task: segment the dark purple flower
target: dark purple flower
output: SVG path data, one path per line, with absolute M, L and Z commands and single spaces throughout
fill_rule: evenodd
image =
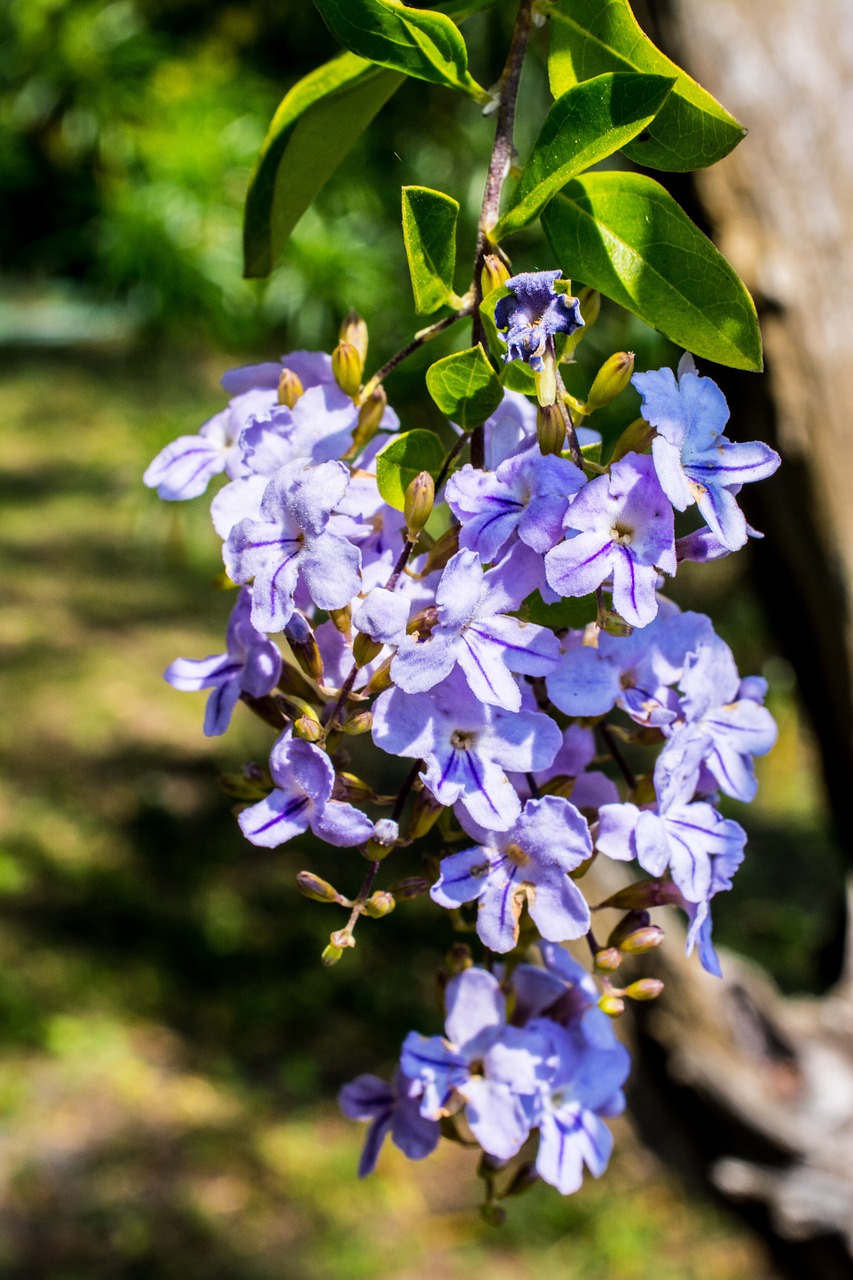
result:
M 370 1074 L 360 1075 L 341 1089 L 337 1100 L 342 1111 L 349 1119 L 370 1123 L 358 1167 L 358 1177 L 364 1177 L 373 1171 L 384 1139 L 390 1133 L 393 1142 L 409 1159 L 422 1160 L 436 1148 L 440 1135 L 439 1123 L 420 1114 L 419 1098 L 410 1096 L 411 1082 L 398 1070 L 390 1086 L 378 1077 Z
M 553 351 L 554 335 L 558 333 L 571 334 L 583 325 L 578 299 L 557 292 L 554 286 L 561 275 L 560 270 L 555 271 L 522 273 L 507 280 L 506 285 L 512 296 L 501 297 L 495 306 L 494 315 L 496 327 L 501 331 L 506 330 L 507 360 L 521 360 L 527 363 L 536 371 L 542 371 L 546 349 Z

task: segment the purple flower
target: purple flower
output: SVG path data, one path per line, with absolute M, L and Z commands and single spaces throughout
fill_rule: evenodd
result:
M 505 282 L 512 295 L 503 297 L 495 305 L 494 316 L 496 327 L 501 331 L 505 330 L 508 349 L 506 360 L 520 359 L 539 372 L 543 367 L 543 356 L 548 348 L 553 351 L 554 335 L 558 333 L 571 334 L 583 325 L 578 300 L 556 291 L 554 287 L 562 272 L 557 271 L 520 273 Z
M 678 381 L 669 368 L 636 375 L 631 380 L 642 396 L 643 417 L 658 430 L 651 449 L 661 486 L 674 507 L 681 512 L 695 502 L 708 525 L 725 549 L 736 550 L 747 542 L 749 529 L 735 499 L 741 485 L 768 477 L 777 469 L 781 459 L 770 447 L 760 442 L 733 443 L 722 435 L 730 413 L 723 394 L 712 380 L 698 375 L 691 357 L 685 356 L 679 366 Z
M 397 645 L 404 635 L 409 618 L 410 600 L 403 595 L 382 587 L 374 587 L 355 609 L 353 615 L 353 623 L 357 630 L 367 635 L 375 641 L 384 645 Z
M 358 593 L 360 582 L 360 556 L 358 550 L 346 539 L 327 529 L 331 512 L 344 495 L 349 481 L 349 472 L 341 462 L 325 462 L 313 467 L 305 458 L 286 463 L 271 479 L 261 500 L 261 521 L 244 519 L 231 530 L 223 550 L 226 569 L 233 581 L 246 582 L 254 578 L 252 624 L 267 632 L 281 631 L 293 613 L 296 584 L 301 573 L 313 601 L 323 609 L 342 608 Z
M 572 501 L 564 523 L 571 537 L 545 555 L 545 570 L 548 584 L 562 596 L 583 596 L 595 591 L 612 573 L 614 606 L 627 622 L 641 628 L 657 615 L 655 591 L 659 572 L 675 573 L 673 512 L 657 480 L 651 458 L 631 453 L 612 466 L 610 475 L 594 478 Z
M 684 752 L 687 743 L 697 738 L 703 745 L 703 762 L 719 786 L 728 796 L 748 802 L 753 799 L 757 789 L 753 761 L 753 756 L 766 754 L 775 743 L 777 732 L 773 717 L 754 695 L 758 690 L 750 683 L 743 689 L 731 651 L 722 639 L 713 634 L 687 657 L 681 681 L 683 723 L 667 728 L 673 736 L 663 755 L 677 747 Z
M 211 689 L 205 712 L 204 733 L 208 736 L 219 736 L 227 730 L 234 707 L 243 691 L 255 698 L 265 697 L 275 687 L 281 674 L 282 661 L 278 648 L 253 626 L 250 619 L 252 600 L 251 588 L 243 588 L 239 594 L 229 620 L 227 632 L 227 653 L 200 660 L 177 658 L 166 670 L 164 677 L 173 687 L 182 691 L 196 691 L 207 688 Z
M 393 1142 L 409 1159 L 422 1160 L 435 1149 L 441 1136 L 438 1123 L 421 1115 L 418 1098 L 410 1096 L 411 1082 L 400 1072 L 396 1072 L 391 1086 L 375 1075 L 362 1074 L 342 1088 L 338 1097 L 340 1108 L 349 1119 L 370 1123 L 358 1168 L 358 1177 L 364 1177 L 373 1171 L 384 1139 L 390 1133 Z
M 586 482 L 583 472 L 567 459 L 541 453 L 537 448 L 530 448 L 501 463 L 495 472 L 478 470 L 467 464 L 448 481 L 445 499 L 462 526 L 460 533 L 460 546 L 475 551 L 484 564 L 494 560 L 516 532 L 522 542 L 543 555 L 562 539 L 564 520 L 571 496 L 580 491 Z
M 227 407 L 204 424 L 197 435 L 180 437 L 166 446 L 153 460 L 143 475 L 143 482 L 150 488 L 156 488 L 160 498 L 172 501 L 191 499 L 203 493 L 214 476 L 225 470 L 235 479 L 242 474 L 242 459 L 238 441 L 244 426 L 256 414 L 267 412 L 276 402 L 274 391 L 249 390 L 233 398 Z
M 685 751 L 662 753 L 655 766 L 654 781 L 657 798 L 657 812 L 630 804 L 603 806 L 600 812 L 596 848 L 608 856 L 622 860 L 636 857 L 639 865 L 652 876 L 659 877 L 669 870 L 675 884 L 688 902 L 699 903 L 706 901 L 711 891 L 712 861 L 718 857 L 741 859 L 746 835 L 737 822 L 725 818 L 708 802 L 692 800 L 705 744 L 695 738 L 685 744 Z
M 335 778 L 333 766 L 327 755 L 315 745 L 292 737 L 289 728 L 277 740 L 272 749 L 269 764 L 275 788 L 264 800 L 242 811 L 238 818 L 241 829 L 250 843 L 267 848 L 277 847 L 310 827 L 316 836 L 334 846 L 353 846 L 366 842 L 373 834 L 374 824 L 368 817 L 349 804 L 331 799 Z
M 298 377 L 305 390 L 314 386 L 333 382 L 331 356 L 322 352 L 311 352 L 300 350 L 281 357 L 280 361 L 240 367 L 226 372 L 221 379 L 222 387 L 233 396 L 254 389 L 277 390 L 283 369 L 288 369 Z
M 479 846 L 446 856 L 441 863 L 440 876 L 430 893 L 434 901 L 450 909 L 478 899 L 477 932 L 484 944 L 497 953 L 510 951 L 518 941 L 519 919 L 525 900 L 534 923 L 544 938 L 557 942 L 579 938 L 589 929 L 590 915 L 586 900 L 568 874 L 592 856 L 592 844 L 588 825 L 576 808 L 565 799 L 552 796 L 529 801 L 515 824 L 505 833 L 497 834 L 475 829 L 469 832 L 483 841 Z
M 379 696 L 374 706 L 373 737 L 375 744 L 388 753 L 412 759 L 422 759 L 426 767 L 421 777 L 440 805 L 460 804 L 474 821 L 489 830 L 507 830 L 519 816 L 522 804 L 505 771 L 524 772 L 546 768 L 552 761 L 562 741 L 559 729 L 549 717 L 539 712 L 510 712 L 479 701 L 460 674 L 455 672 L 429 692 L 410 695 L 395 687 Z
M 516 567 L 528 558 L 511 552 L 509 565 L 503 564 L 486 574 L 475 552 L 463 549 L 451 558 L 443 572 L 435 597 L 439 620 L 425 640 L 401 634 L 391 668 L 391 679 L 406 693 L 420 693 L 432 688 L 460 666 L 472 691 L 482 702 L 516 711 L 521 707 L 521 693 L 513 673 L 543 675 L 553 668 L 559 656 L 559 641 L 549 629 L 508 616 L 507 610 L 516 608 L 532 588 Z
M 321 384 L 306 390 L 292 409 L 281 405 L 272 405 L 266 413 L 254 416 L 244 428 L 238 441 L 245 469 L 255 474 L 272 475 L 279 467 L 295 458 L 307 458 L 316 463 L 338 459 L 350 447 L 359 412 L 353 401 L 334 384 Z M 395 431 L 399 426 L 399 419 L 393 410 L 387 406 L 380 425 L 384 430 Z
M 686 940 L 686 955 L 690 955 L 697 944 L 701 964 L 711 975 L 722 977 L 721 965 L 712 941 L 712 924 L 710 912 L 710 900 L 716 893 L 731 889 L 733 876 L 743 860 L 743 849 L 735 847 L 712 858 L 710 887 L 707 896 L 699 903 L 684 903 L 690 922 Z

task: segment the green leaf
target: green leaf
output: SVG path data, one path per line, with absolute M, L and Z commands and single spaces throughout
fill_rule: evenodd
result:
M 552 604 L 545 604 L 538 590 L 526 599 L 523 607 L 525 615 L 530 622 L 557 630 L 568 628 L 575 629 L 585 627 L 588 623 L 596 620 L 598 611 L 597 598 L 595 594 L 574 598 L 565 598 Z
M 503 388 L 482 347 L 479 343 L 476 347 L 446 357 L 434 363 L 426 373 L 426 382 L 430 395 L 443 413 L 464 430 L 470 430 L 482 424 L 495 410 L 503 399 Z
M 506 210 L 492 233 L 493 240 L 518 231 L 534 220 L 552 197 L 572 178 L 622 148 L 650 124 L 667 100 L 675 81 L 661 76 L 606 73 L 569 88 L 552 106 Z
M 391 70 L 462 91 L 484 104 L 489 101 L 489 95 L 471 76 L 468 70 L 468 55 L 464 39 L 452 19 L 439 12 L 423 9 L 409 9 L 398 0 L 313 0 L 326 24 L 338 40 L 353 53 Z
M 728 154 L 745 136 L 746 130 L 711 96 L 661 52 L 643 32 L 635 18 L 627 0 L 562 0 L 562 7 L 552 11 L 549 71 L 552 93 L 558 98 L 574 85 L 609 71 L 650 73 L 676 78 L 676 86 L 654 121 L 648 126 L 647 135 L 625 146 L 625 154 L 634 161 L 648 167 L 681 172 L 709 166 Z
M 394 436 L 377 455 L 376 462 L 377 487 L 384 501 L 401 512 L 404 508 L 406 488 L 421 471 L 426 471 L 436 480 L 444 463 L 445 451 L 438 437 L 428 430 L 416 429 L 409 432 Z
M 250 181 L 244 216 L 244 275 L 255 278 L 268 276 L 294 226 L 380 109 L 402 83 L 405 77 L 379 68 L 347 52 L 305 76 L 286 95 L 275 114 Z
M 555 256 L 578 277 L 692 353 L 731 367 L 757 371 L 762 367 L 761 338 L 754 306 L 748 291 L 729 263 L 662 187 L 646 175 L 603 170 L 574 180 L 544 210 L 542 224 Z
M 443 193 L 419 186 L 402 187 L 403 234 L 417 314 L 429 314 L 445 304 L 454 304 L 457 300 L 453 288 L 456 253 L 456 225 L 459 203 Z
M 500 381 L 505 388 L 528 396 L 536 396 L 536 375 L 529 365 L 520 360 L 513 360 L 508 362 L 501 368 Z

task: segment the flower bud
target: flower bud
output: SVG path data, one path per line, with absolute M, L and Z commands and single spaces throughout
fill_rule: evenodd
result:
M 342 391 L 347 395 L 353 398 L 357 396 L 361 386 L 361 379 L 364 365 L 363 360 L 356 347 L 348 342 L 340 342 L 332 353 L 332 369 L 335 380 Z
M 430 831 L 442 813 L 443 807 L 425 787 L 421 792 L 416 795 L 411 813 L 408 830 L 408 836 L 410 840 L 419 839 Z
M 390 675 L 390 667 L 392 658 L 388 657 L 374 673 L 365 687 L 364 692 L 371 696 L 384 691 L 392 686 L 393 682 Z
M 623 910 L 632 910 L 677 904 L 682 901 L 680 892 L 674 884 L 668 881 L 650 880 L 640 881 L 625 887 L 597 906 L 596 910 L 607 908 Z
M 391 890 L 397 900 L 412 900 L 425 895 L 430 891 L 430 881 L 423 877 L 406 877 L 391 886 Z
M 616 972 L 622 962 L 622 957 L 617 949 L 613 947 L 600 948 L 595 954 L 594 959 L 594 967 L 596 971 L 606 973 Z
M 540 406 L 544 407 L 554 404 L 557 392 L 556 375 L 556 362 L 553 349 L 545 351 L 542 362 L 543 368 L 535 373 L 535 380 L 537 399 Z
M 382 860 L 392 851 L 399 839 L 399 825 L 395 819 L 380 819 L 375 823 L 373 836 L 368 842 L 364 851 L 364 856 L 371 860 Z
M 622 918 L 610 933 L 607 943 L 608 947 L 619 947 L 622 942 L 635 931 L 646 927 L 650 924 L 651 918 L 647 910 L 639 910 L 630 912 Z
M 368 344 L 368 330 L 365 320 L 354 310 L 350 310 L 342 322 L 339 333 L 340 342 L 349 344 L 355 348 L 360 357 L 363 366 L 367 356 Z
M 404 517 L 406 522 L 407 536 L 410 542 L 416 541 L 418 533 L 426 524 L 432 512 L 435 498 L 435 485 L 432 477 L 427 471 L 421 471 L 407 486 L 404 502 Z
M 294 612 L 284 630 L 284 635 L 300 667 L 309 678 L 321 685 L 323 678 L 323 664 L 321 655 L 312 630 L 305 618 L 298 612 Z
M 330 943 L 324 949 L 321 955 L 321 962 L 324 967 L 331 967 L 337 964 L 343 956 L 343 949 Z
M 421 577 L 426 577 L 433 572 L 445 568 L 450 558 L 459 550 L 459 530 L 458 526 L 452 526 L 437 539 L 427 556 L 426 563 L 421 573 Z
M 619 950 L 624 954 L 645 954 L 659 947 L 664 940 L 665 935 L 663 930 L 659 927 L 654 925 L 649 925 L 634 932 L 619 943 Z
M 419 611 L 409 620 L 406 626 L 406 633 L 413 636 L 416 632 L 421 638 L 430 634 L 438 622 L 438 610 L 436 606 L 429 606 Z
M 646 1001 L 656 999 L 664 989 L 664 984 L 661 980 L 653 978 L 644 978 L 630 984 L 622 992 L 623 996 L 638 1001 Z
M 349 639 L 352 631 L 352 608 L 349 604 L 341 609 L 333 609 L 329 610 L 329 617 L 338 631 L 343 635 L 345 639 Z
M 622 432 L 617 441 L 610 459 L 610 465 L 620 460 L 630 452 L 643 453 L 650 445 L 656 433 L 654 428 L 643 418 L 637 418 Z
M 371 711 L 366 710 L 361 712 L 357 713 L 346 720 L 342 727 L 344 734 L 348 736 L 358 736 L 371 730 L 373 723 L 373 715 Z
M 354 661 L 359 668 L 367 665 L 375 659 L 384 647 L 382 643 L 374 640 L 365 633 L 358 633 L 354 640 L 352 653 Z
M 634 370 L 635 357 L 633 352 L 616 352 L 606 360 L 597 373 L 586 401 L 586 412 L 590 413 L 610 403 L 627 388 Z
M 330 935 L 330 944 L 334 947 L 343 950 L 349 948 L 354 948 L 356 944 L 355 939 L 349 929 L 345 928 L 334 932 Z
M 381 385 L 374 388 L 361 404 L 356 427 L 353 432 L 351 445 L 342 456 L 343 461 L 348 462 L 357 457 L 375 435 L 378 430 L 387 407 L 387 396 Z
M 311 743 L 316 743 L 322 738 L 322 729 L 319 723 L 315 718 L 311 718 L 307 716 L 302 716 L 293 721 L 293 731 L 296 737 Z
M 316 902 L 344 904 L 346 901 L 338 891 L 333 888 L 328 882 L 308 871 L 300 871 L 297 875 L 296 880 L 297 888 L 302 895 Z
M 545 406 L 540 406 L 537 411 L 537 435 L 540 452 L 544 455 L 552 454 L 559 456 L 562 452 L 566 437 L 566 422 L 562 408 L 556 403 Z
M 304 392 L 303 384 L 297 374 L 288 368 L 284 368 L 279 378 L 278 391 L 278 403 L 292 409 Z
M 389 914 L 394 910 L 396 903 L 392 894 L 388 891 L 377 891 L 372 894 L 365 905 L 364 912 L 372 918 L 379 919 Z
M 487 254 L 484 259 L 481 275 L 481 295 L 484 300 L 497 289 L 502 287 L 510 277 L 510 272 L 501 259 L 495 254 Z
M 376 794 L 370 786 L 354 774 L 339 770 L 336 774 L 332 795 L 332 799 L 350 802 L 355 804 L 376 803 L 377 799 Z
M 634 628 L 621 617 L 614 609 L 604 609 L 599 611 L 598 624 L 600 629 L 609 635 L 620 637 L 629 637 L 633 632 Z
M 598 1006 L 608 1017 L 615 1018 L 621 1015 L 625 1009 L 625 1004 L 624 1000 L 613 994 L 608 993 L 602 996 L 598 1002 Z

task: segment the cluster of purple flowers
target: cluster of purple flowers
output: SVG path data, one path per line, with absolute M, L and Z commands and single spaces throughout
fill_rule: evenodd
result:
M 376 482 L 376 455 L 400 425 L 388 406 L 364 432 L 363 399 L 339 388 L 329 356 L 298 351 L 279 362 L 234 370 L 223 379 L 230 405 L 199 430 L 168 445 L 149 466 L 144 481 L 168 501 L 198 497 L 221 471 L 229 478 L 211 503 L 228 576 L 240 587 L 222 655 L 172 663 L 165 678 L 179 690 L 210 689 L 204 732 L 222 734 L 239 699 L 281 717 L 282 730 L 271 751 L 269 793 L 239 813 L 241 830 L 253 844 L 274 848 L 308 830 L 333 846 L 360 846 L 373 863 L 427 831 L 441 810 L 451 810 L 440 829 L 451 844 L 428 888 L 434 903 L 457 913 L 476 903 L 476 931 L 485 948 L 507 958 L 494 970 L 466 966 L 446 983 L 446 1036 L 408 1036 L 393 1085 L 363 1075 L 342 1092 L 345 1113 L 371 1123 L 360 1172 L 371 1170 L 386 1133 L 413 1159 L 427 1155 L 438 1142 L 440 1122 L 463 1126 L 494 1162 L 526 1158 L 539 1176 L 566 1194 L 579 1186 L 584 1165 L 597 1176 L 607 1164 L 611 1139 L 602 1118 L 619 1113 L 629 1061 L 599 1003 L 614 1012 L 613 988 L 599 986 L 559 944 L 585 938 L 597 952 L 580 877 L 597 855 L 634 864 L 689 918 L 688 946 L 711 972 L 720 972 L 711 937 L 710 900 L 727 888 L 743 856 L 745 831 L 717 809 L 719 793 L 746 802 L 755 795 L 754 757 L 770 750 L 776 733 L 760 678 L 740 679 L 731 652 L 703 615 L 680 612 L 658 592 L 680 560 L 726 556 L 753 535 L 736 503 L 740 485 L 771 475 L 779 459 L 766 445 L 726 440 L 727 406 L 720 390 L 685 357 L 679 366 L 633 376 L 653 438 L 650 452 L 627 452 L 610 466 L 582 469 L 568 458 L 539 451 L 536 404 L 511 390 L 485 427 L 487 467 L 452 469 L 443 489 L 445 535 L 438 544 L 407 527 L 406 516 L 383 500 Z M 576 301 L 555 292 L 556 272 L 514 277 L 495 314 L 509 341 L 507 355 L 539 367 L 558 334 L 581 324 Z M 346 734 L 369 730 L 380 751 L 414 762 L 417 819 L 401 838 L 402 802 L 389 817 L 370 818 L 345 767 Z M 597 763 L 595 734 L 615 714 L 662 747 L 649 777 L 625 797 Z M 555 631 L 528 619 L 528 601 L 597 596 L 599 624 Z M 332 935 L 334 958 L 352 943 L 352 926 L 370 902 L 349 902 L 330 887 L 328 900 L 354 907 L 349 926 Z M 695 504 L 708 527 L 675 539 L 674 513 Z M 542 941 L 533 964 L 524 949 L 536 934 Z M 614 610 L 625 624 L 608 633 Z

